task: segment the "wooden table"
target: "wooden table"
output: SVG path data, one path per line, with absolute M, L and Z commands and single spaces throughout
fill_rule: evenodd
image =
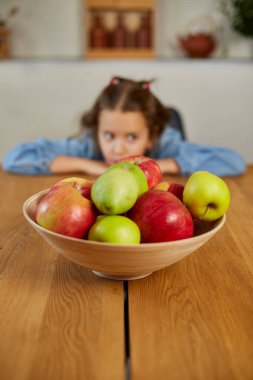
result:
M 224 228 L 202 248 L 185 259 L 144 279 L 126 282 L 109 280 L 97 277 L 90 271 L 69 261 L 55 252 L 27 223 L 22 214 L 22 203 L 32 194 L 50 186 L 62 177 L 58 176 L 33 177 L 8 174 L 0 170 L 1 209 L 0 236 L 0 380 L 7 380 L 82 380 L 121 380 L 127 377 L 136 380 L 152 379 L 163 380 L 218 380 L 253 380 L 253 168 L 251 165 L 244 176 L 226 179 L 232 193 L 232 201 Z M 128 352 L 130 360 L 125 360 Z

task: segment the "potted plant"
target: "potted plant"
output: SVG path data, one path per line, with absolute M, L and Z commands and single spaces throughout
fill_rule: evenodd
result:
M 222 12 L 226 15 L 229 21 L 232 28 L 237 32 L 245 36 L 253 37 L 253 0 L 221 0 L 221 8 Z
M 189 57 L 194 58 L 208 58 L 215 49 L 217 44 L 215 35 L 217 27 L 215 23 L 210 15 L 202 14 L 204 15 L 198 15 L 191 19 L 187 25 L 185 29 L 186 29 L 184 34 L 178 35 L 178 42 L 181 47 Z

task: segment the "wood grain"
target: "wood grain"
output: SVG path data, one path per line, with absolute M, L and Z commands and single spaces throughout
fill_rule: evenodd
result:
M 248 199 L 249 201 L 253 199 L 253 165 L 249 165 L 251 166 L 248 166 L 246 171 L 246 175 L 243 175 L 237 178 L 236 181 L 237 186 L 239 186 L 240 191 L 242 191 Z
M 39 177 L 10 175 L 0 170 L 1 211 L 0 240 L 0 380 L 81 379 L 124 379 L 124 323 L 123 308 L 124 298 L 122 282 L 108 280 L 97 277 L 87 270 L 57 254 L 26 222 L 22 214 L 22 203 L 31 195 L 50 186 L 65 176 Z M 225 178 L 233 195 L 225 227 L 212 239 L 197 251 L 181 261 L 144 279 L 129 282 L 129 317 L 131 373 L 133 380 L 152 379 L 237 380 L 251 380 L 253 376 L 253 217 L 252 194 L 253 168 L 249 166 L 246 175 L 234 178 Z
M 22 203 L 32 194 L 50 186 L 62 177 L 39 177 L 11 175 L 0 171 L 1 206 L 0 257 L 0 376 L 1 380 L 78 379 L 124 379 L 124 319 L 123 306 L 124 300 L 122 283 L 98 278 L 90 271 L 75 264 L 60 256 L 28 225 L 22 214 Z
M 226 179 L 231 191 L 232 199 L 226 225 L 215 237 L 193 254 L 179 262 L 142 280 L 129 282 L 130 346 L 132 380 L 138 380 L 156 378 L 160 380 L 179 380 L 184 379 L 203 380 L 230 380 L 234 379 L 249 380 L 253 378 L 253 215 L 253 209 L 247 184 L 252 183 L 252 169 L 244 177 Z

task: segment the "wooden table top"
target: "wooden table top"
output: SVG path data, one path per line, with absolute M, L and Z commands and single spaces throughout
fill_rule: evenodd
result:
M 52 185 L 64 176 L 22 176 L 5 173 L 0 169 L 1 218 L 0 229 L 0 380 L 82 380 L 121 380 L 127 377 L 136 380 L 148 379 L 169 380 L 232 380 L 236 379 L 253 380 L 253 180 L 253 166 L 249 166 L 244 176 L 225 179 L 231 191 L 232 200 L 225 226 L 215 237 L 193 254 L 173 265 L 143 279 L 126 282 L 109 280 L 98 277 L 89 270 L 71 262 L 53 250 L 28 224 L 22 214 L 22 204 L 31 195 Z M 126 360 L 128 350 L 130 359 Z M 185 182 L 183 178 L 177 181 Z

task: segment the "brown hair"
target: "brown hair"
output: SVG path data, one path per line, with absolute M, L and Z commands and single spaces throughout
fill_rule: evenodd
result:
M 104 88 L 91 109 L 82 116 L 81 123 L 82 128 L 93 128 L 97 130 L 99 115 L 102 110 L 106 109 L 111 110 L 115 110 L 117 109 L 123 112 L 136 111 L 142 112 L 146 120 L 149 131 L 151 137 L 156 137 L 161 133 L 170 118 L 170 111 L 154 96 L 150 90 L 150 84 L 153 80 L 147 81 L 136 81 L 119 77 L 113 77 L 108 85 Z

